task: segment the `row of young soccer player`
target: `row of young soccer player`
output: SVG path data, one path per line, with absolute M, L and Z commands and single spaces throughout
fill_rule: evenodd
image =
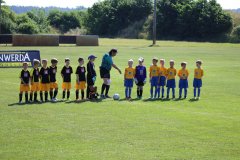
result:
M 48 94 L 50 94 L 51 101 L 57 101 L 58 85 L 56 81 L 56 77 L 58 60 L 54 57 L 51 61 L 51 65 L 52 66 L 48 67 L 48 61 L 45 59 L 42 60 L 42 66 L 40 70 L 39 69 L 40 62 L 37 60 L 33 61 L 34 66 L 30 73 L 28 70 L 28 64 L 23 62 L 23 68 L 20 74 L 21 83 L 20 86 L 19 102 L 22 103 L 23 92 L 25 95 L 25 99 L 26 103 L 31 102 L 39 102 L 37 98 L 39 91 L 40 93 L 40 102 L 48 101 Z M 175 98 L 175 92 L 176 84 L 175 80 L 177 73 L 176 69 L 174 67 L 174 62 L 172 59 L 170 62 L 170 68 L 165 68 L 165 60 L 163 59 L 160 60 L 160 68 L 158 65 L 158 58 L 153 58 L 151 66 L 149 70 L 149 74 L 151 86 L 150 94 L 152 99 L 159 98 L 164 98 L 165 85 L 167 88 L 167 94 L 166 98 L 169 99 L 170 89 L 172 89 L 172 97 Z M 76 100 L 79 100 L 79 93 L 81 90 L 81 99 L 85 98 L 85 94 L 84 90 L 87 88 L 86 98 L 90 99 L 98 97 L 95 86 L 94 86 L 96 79 L 96 73 L 95 69 L 94 62 L 97 57 L 91 55 L 88 57 L 87 70 L 84 66 L 84 58 L 78 58 L 79 65 L 76 70 L 76 82 L 75 86 L 76 92 Z M 147 77 L 147 72 L 146 68 L 143 64 L 144 60 L 141 56 L 138 61 L 139 61 L 139 65 L 134 68 L 132 58 L 128 62 L 128 66 L 125 70 L 124 76 L 125 96 L 127 100 L 131 100 L 131 92 L 133 87 L 134 81 L 137 86 L 137 97 L 141 100 L 143 93 L 143 88 L 146 83 Z M 65 60 L 65 64 L 61 71 L 61 75 L 63 79 L 62 88 L 63 89 L 62 98 L 64 100 L 66 96 L 68 100 L 70 96 L 71 84 L 71 74 L 73 73 L 73 69 L 70 65 L 70 59 L 66 58 Z M 181 62 L 182 69 L 178 70 L 179 82 L 179 98 L 182 98 L 182 90 L 184 90 L 184 98 L 188 98 L 187 97 L 188 80 L 189 72 L 186 68 L 187 62 Z M 194 71 L 194 80 L 193 84 L 194 90 L 194 99 L 200 98 L 200 92 L 202 85 L 203 70 L 201 67 L 202 63 L 199 59 L 196 63 L 197 68 Z M 30 90 L 30 98 L 27 96 Z M 196 93 L 198 88 L 198 94 Z
M 57 101 L 58 88 L 58 84 L 56 80 L 57 69 L 58 60 L 55 58 L 51 59 L 51 60 L 51 64 L 48 68 L 48 60 L 44 59 L 42 61 L 42 66 L 40 70 L 39 69 L 40 61 L 35 59 L 33 61 L 33 68 L 30 73 L 28 70 L 28 64 L 24 62 L 23 64 L 23 68 L 19 76 L 21 81 L 20 88 L 19 99 L 19 103 L 23 103 L 22 102 L 23 93 L 25 93 L 25 103 L 34 102 L 39 102 L 37 98 L 39 91 L 40 93 L 40 102 L 48 101 L 48 94 L 50 94 L 50 101 Z M 78 58 L 79 65 L 76 70 L 75 75 L 76 73 L 76 82 L 75 86 L 76 90 L 76 100 L 79 100 L 79 91 L 81 91 L 81 98 L 84 99 L 85 95 L 84 91 L 86 88 L 86 81 L 88 86 L 87 89 L 87 93 L 86 98 L 90 99 L 92 98 L 96 98 L 96 88 L 94 86 L 96 79 L 96 73 L 95 69 L 94 62 L 97 57 L 91 54 L 88 58 L 89 62 L 87 64 L 87 70 L 84 66 L 84 58 Z M 63 80 L 62 87 L 63 91 L 62 96 L 63 101 L 67 96 L 67 101 L 70 96 L 70 91 L 72 87 L 71 84 L 71 77 L 73 70 L 70 64 L 70 58 L 65 58 L 65 64 L 61 71 L 61 75 Z M 30 90 L 30 99 L 28 93 Z M 87 71 L 87 77 L 85 76 Z
M 172 89 L 172 98 L 175 99 L 176 75 L 180 76 L 179 77 L 179 99 L 183 98 L 182 97 L 182 92 L 184 89 L 184 98 L 187 98 L 188 81 L 189 73 L 188 69 L 186 67 L 188 62 L 182 62 L 181 65 L 182 68 L 178 71 L 174 68 L 175 61 L 173 60 L 170 61 L 170 67 L 165 69 L 165 60 L 160 58 L 160 66 L 158 66 L 158 58 L 152 58 L 152 64 L 149 69 L 149 74 L 151 87 L 150 92 L 150 98 L 153 99 L 161 98 L 164 99 L 165 85 L 167 89 L 167 94 L 166 99 L 169 99 L 170 90 Z M 125 95 L 126 99 L 131 100 L 131 93 L 134 81 L 137 86 L 137 97 L 141 100 L 143 92 L 143 87 L 146 83 L 147 77 L 147 73 L 146 68 L 143 64 L 144 60 L 141 56 L 138 61 L 139 61 L 139 65 L 134 68 L 133 65 L 133 61 L 131 58 L 128 62 L 128 68 L 125 69 L 124 81 L 125 91 Z M 196 67 L 197 67 L 194 71 L 194 79 L 193 83 L 194 91 L 194 99 L 200 99 L 200 94 L 202 85 L 203 69 L 201 68 L 202 62 L 201 60 L 196 60 Z

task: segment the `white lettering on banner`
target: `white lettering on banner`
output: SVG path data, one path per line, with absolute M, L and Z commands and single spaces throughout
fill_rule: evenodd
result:
M 27 62 L 31 61 L 29 56 L 27 52 L 26 54 L 0 54 L 0 61 L 3 62 Z

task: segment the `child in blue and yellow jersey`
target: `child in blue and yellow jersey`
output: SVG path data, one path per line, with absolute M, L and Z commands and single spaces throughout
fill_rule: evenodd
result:
M 200 95 L 202 84 L 202 78 L 204 74 L 202 67 L 201 69 L 202 62 L 203 61 L 200 60 L 196 61 L 196 65 L 197 67 L 194 71 L 194 79 L 193 83 L 194 91 L 194 99 L 200 99 Z M 198 88 L 198 95 L 196 95 L 197 90 Z
M 23 92 L 25 92 L 25 102 L 28 103 L 28 93 L 30 90 L 30 85 L 29 87 L 30 79 L 30 72 L 28 70 L 28 64 L 27 62 L 23 62 L 23 68 L 21 72 L 20 73 L 19 77 L 21 81 L 20 84 L 19 102 L 21 105 L 22 101 Z
M 179 99 L 183 98 L 182 97 L 182 89 L 184 89 L 184 97 L 186 100 L 187 96 L 188 80 L 189 72 L 186 68 L 187 62 L 182 62 L 181 64 L 182 70 L 181 68 L 178 72 L 179 79 L 180 77 L 179 84 Z
M 131 92 L 133 85 L 133 83 L 135 75 L 135 69 L 133 67 L 133 61 L 131 58 L 128 62 L 128 68 L 125 69 L 124 80 L 125 92 L 126 100 L 131 100 Z
M 150 91 L 151 97 L 150 96 L 151 99 L 156 98 L 157 94 L 157 88 L 159 80 L 159 78 L 160 68 L 157 66 L 158 60 L 157 58 L 153 58 L 152 63 L 153 63 L 151 67 L 150 68 L 150 73 L 149 75 L 150 79 L 151 87 Z M 153 91 L 155 87 L 155 93 L 153 98 Z
M 143 90 L 143 86 L 144 86 L 146 82 L 147 74 L 146 68 L 143 64 L 144 60 L 141 56 L 138 61 L 139 61 L 139 65 L 137 67 L 136 65 L 135 72 L 136 72 L 135 75 L 135 82 L 137 86 L 137 95 L 138 99 L 141 99 L 142 98 Z
M 169 99 L 170 88 L 171 90 L 172 88 L 172 98 L 175 99 L 175 90 L 176 86 L 175 77 L 177 73 L 176 69 L 174 67 L 174 62 L 175 64 L 174 60 L 170 60 L 170 68 L 167 69 L 167 99 Z
M 162 92 L 162 97 L 161 97 L 163 100 L 164 96 L 164 88 L 166 84 L 166 80 L 167 70 L 164 65 L 165 65 L 165 61 L 164 59 L 160 59 L 160 68 L 159 75 L 160 79 L 159 77 L 158 90 L 158 98 L 160 98 L 160 89 Z
M 37 97 L 37 93 L 40 89 L 39 78 L 39 71 L 40 73 L 38 66 L 39 68 L 40 61 L 36 59 L 34 59 L 33 62 L 33 68 L 30 73 L 31 79 L 31 89 L 30 98 L 30 102 L 32 102 L 33 100 L 33 96 L 34 94 L 34 102 L 38 102 Z

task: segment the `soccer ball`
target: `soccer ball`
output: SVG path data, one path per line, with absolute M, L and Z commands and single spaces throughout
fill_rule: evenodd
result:
M 115 95 L 114 93 L 113 99 L 115 100 L 119 100 L 120 99 L 120 95 L 116 93 Z

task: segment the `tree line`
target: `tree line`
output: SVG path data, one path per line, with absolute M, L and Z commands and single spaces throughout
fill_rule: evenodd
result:
M 10 33 L 36 34 L 43 33 L 49 33 L 53 34 L 57 33 L 64 34 L 95 34 L 104 37 L 144 38 L 149 39 L 152 37 L 152 19 L 153 5 L 151 0 L 104 0 L 96 3 L 89 9 L 82 11 L 77 10 L 69 11 L 62 11 L 54 9 L 47 12 L 42 9 L 35 9 L 22 14 L 16 14 L 7 6 L 2 6 L 1 11 L 1 33 L 7 34 Z M 228 11 L 224 11 L 220 5 L 214 0 L 157 0 L 157 39 L 180 40 L 207 41 L 223 41 L 240 42 L 240 24 L 234 20 L 240 18 L 239 14 L 232 14 Z

